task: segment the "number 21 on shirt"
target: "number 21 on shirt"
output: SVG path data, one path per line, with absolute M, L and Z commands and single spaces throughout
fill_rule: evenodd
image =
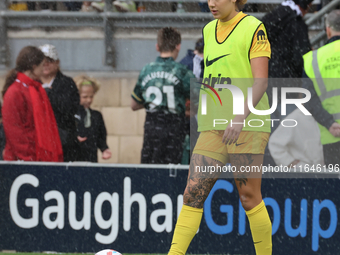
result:
M 151 96 L 152 94 L 156 97 L 149 103 L 149 111 L 152 112 L 157 111 L 156 107 L 160 106 L 162 104 L 163 100 L 163 94 L 165 94 L 167 99 L 167 101 L 166 106 L 169 112 L 176 114 L 175 106 L 175 102 L 174 87 L 170 85 L 166 85 L 162 87 L 162 92 L 160 88 L 159 88 L 155 86 L 151 86 L 147 88 L 146 92 L 146 96 L 148 100 Z

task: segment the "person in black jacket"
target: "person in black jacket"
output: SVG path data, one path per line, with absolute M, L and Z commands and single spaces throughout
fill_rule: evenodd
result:
M 310 91 L 311 95 L 311 99 L 303 105 L 309 111 L 317 122 L 324 127 L 335 137 L 340 137 L 340 125 L 337 121 L 336 113 L 340 111 L 337 106 L 329 101 L 326 104 L 324 100 L 337 96 L 336 92 L 338 91 L 340 87 L 339 83 L 340 73 L 339 62 L 337 52 L 330 52 L 326 63 L 322 63 L 321 61 L 317 61 L 317 67 L 312 67 L 319 70 L 320 75 L 318 76 L 316 71 L 315 77 L 322 77 L 322 79 L 325 83 L 330 81 L 330 79 L 336 79 L 332 88 L 334 90 L 326 91 L 331 93 L 331 96 L 329 95 L 322 100 L 322 96 L 327 95 L 327 93 L 321 91 L 319 96 L 313 83 L 313 81 L 319 84 L 315 86 L 320 88 L 320 79 L 316 78 L 312 79 L 308 76 L 306 70 L 304 70 L 302 76 L 303 78 L 302 87 Z M 326 18 L 326 31 L 328 39 L 325 45 L 339 43 L 340 39 L 340 10 L 334 10 L 328 14 Z M 331 168 L 340 163 L 340 142 L 335 140 L 331 143 L 323 144 L 323 152 L 325 165 Z M 331 77 L 329 72 L 327 76 L 322 72 L 328 72 L 331 70 L 334 71 Z M 328 109 L 323 107 L 328 105 Z M 329 112 L 332 107 L 333 112 Z M 308 61 L 304 64 L 307 65 Z M 321 55 L 317 53 L 317 56 Z M 327 87 L 328 90 L 331 87 Z M 318 60 L 318 57 L 315 59 Z
M 43 87 L 45 88 L 55 115 L 63 150 L 64 158 L 64 162 L 75 161 L 77 158 L 77 153 L 79 149 L 77 134 L 76 124 L 74 116 L 77 113 L 80 100 L 78 90 L 76 85 L 72 78 L 64 75 L 60 70 L 60 62 L 56 48 L 52 45 L 47 44 L 39 47 L 46 57 L 46 60 L 44 66 L 44 74 L 42 78 Z
M 187 52 L 187 55 L 179 62 L 184 65 L 190 70 L 193 72 L 196 78 L 201 78 L 203 77 L 204 67 L 203 53 L 204 45 L 203 38 L 201 38 L 196 41 L 195 48 L 195 50 L 190 50 L 190 48 Z
M 75 115 L 77 121 L 78 133 L 78 140 L 80 143 L 78 155 L 78 161 L 83 161 L 98 162 L 97 153 L 97 147 L 101 150 L 103 159 L 107 159 L 111 158 L 111 152 L 106 142 L 107 133 L 102 115 L 99 111 L 93 110 L 90 107 L 93 100 L 94 95 L 99 89 L 99 83 L 95 80 L 85 76 L 81 76 L 77 81 L 77 85 L 79 89 L 80 97 L 80 104 L 77 115 Z
M 269 78 L 300 78 L 303 70 L 303 55 L 310 51 L 311 47 L 308 35 L 308 27 L 304 22 L 303 17 L 307 12 L 313 0 L 287 0 L 275 9 L 264 16 L 262 20 L 266 28 L 268 36 L 268 39 L 271 45 L 272 53 L 269 63 Z M 272 88 L 282 86 L 273 80 L 268 83 L 267 93 L 270 105 L 272 102 Z M 289 98 L 297 98 L 297 93 L 289 95 Z M 278 101 L 278 105 L 280 105 L 280 94 L 279 92 Z M 288 115 L 291 112 L 287 112 Z
M 283 78 L 300 78 L 303 70 L 303 55 L 311 50 L 311 47 L 308 35 L 308 27 L 304 22 L 303 17 L 307 12 L 313 0 L 285 0 L 282 4 L 272 11 L 265 15 L 262 19 L 267 31 L 268 39 L 271 45 L 271 58 L 269 61 L 268 78 L 281 78 L 279 79 L 269 79 L 268 84 L 267 92 L 270 107 L 273 102 L 273 98 L 272 91 L 274 87 L 278 88 L 277 107 L 275 111 L 271 116 L 271 119 L 277 119 L 282 120 L 287 116 L 282 116 L 281 111 L 281 99 L 280 88 L 284 86 L 297 87 L 297 83 Z M 275 163 L 271 156 L 267 146 L 265 151 L 264 160 L 264 165 L 270 165 L 275 166 Z M 286 115 L 290 114 L 295 109 L 295 105 L 287 105 L 286 111 Z M 298 93 L 288 93 L 286 98 L 298 98 Z M 278 121 L 273 123 L 272 131 L 273 133 L 280 123 Z
M 301 78 L 303 67 L 303 55 L 311 50 L 311 47 L 308 35 L 308 27 L 304 22 L 303 17 L 308 11 L 309 6 L 313 0 L 289 0 L 284 2 L 275 9 L 264 16 L 262 20 L 266 28 L 268 36 L 272 49 L 272 54 L 269 63 L 269 78 Z

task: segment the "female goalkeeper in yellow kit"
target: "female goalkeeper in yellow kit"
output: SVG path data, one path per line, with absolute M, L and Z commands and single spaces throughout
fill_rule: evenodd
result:
M 271 222 L 261 194 L 261 182 L 263 157 L 265 148 L 269 138 L 271 122 L 265 120 L 270 119 L 269 115 L 256 115 L 250 112 L 248 105 L 248 88 L 252 86 L 252 102 L 257 110 L 265 110 L 269 109 L 268 101 L 266 93 L 268 72 L 268 62 L 271 52 L 264 25 L 254 17 L 250 16 L 238 11 L 238 6 L 245 4 L 247 0 L 208 0 L 208 5 L 215 19 L 206 25 L 203 30 L 204 46 L 204 61 L 205 65 L 203 81 L 205 87 L 214 87 L 218 84 L 230 84 L 235 86 L 243 92 L 244 100 L 244 114 L 233 115 L 233 95 L 230 89 L 223 88 L 215 89 L 221 100 L 221 104 L 215 104 L 213 99 L 206 95 L 205 109 L 202 109 L 202 102 L 200 102 L 198 113 L 198 129 L 201 133 L 195 146 L 191 160 L 187 185 L 184 192 L 184 203 L 177 222 L 169 254 L 185 254 L 188 247 L 200 224 L 203 212 L 203 205 L 208 195 L 218 178 L 220 173 L 202 172 L 196 170 L 200 167 L 209 166 L 222 167 L 229 163 L 235 168 L 234 178 L 240 196 L 240 200 L 248 218 L 255 248 L 257 255 L 265 255 L 272 254 L 272 231 Z M 245 167 L 258 167 L 259 171 L 244 173 Z M 205 92 L 201 90 L 200 100 Z

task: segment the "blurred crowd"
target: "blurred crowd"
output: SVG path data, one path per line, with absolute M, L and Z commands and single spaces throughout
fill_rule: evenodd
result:
M 101 0 L 97 1 L 77 1 L 57 2 L 29 2 L 9 1 L 8 9 L 15 11 L 49 11 L 66 10 L 71 11 L 94 12 L 103 12 L 105 8 L 105 0 Z M 113 0 L 112 3 L 112 12 L 141 12 L 150 11 L 149 9 L 150 5 L 145 2 L 134 1 L 128 0 Z M 164 1 L 163 4 L 166 4 L 170 6 L 170 11 L 179 13 L 188 11 L 189 12 L 193 11 L 210 12 L 207 2 L 207 0 L 198 0 L 197 3 L 185 3 L 184 1 L 172 2 L 168 2 Z M 258 3 L 251 3 L 241 7 L 245 12 L 250 11 L 265 11 L 263 10 L 259 10 Z M 321 0 L 319 5 L 315 6 L 314 10 L 318 10 L 330 2 L 332 0 Z M 157 6 L 151 10 L 153 11 L 157 11 Z M 158 1 L 161 3 L 163 1 Z
M 55 11 L 59 9 L 57 3 L 58 2 L 20 2 L 12 1 L 9 6 L 9 10 L 20 11 L 34 11 L 38 10 L 45 11 Z M 94 2 L 90 1 L 78 2 L 62 2 L 63 6 L 60 8 L 64 8 L 69 11 L 80 11 L 87 12 L 96 11 L 101 12 L 105 9 L 105 4 L 104 0 L 99 2 L 98 1 Z M 135 2 L 131 1 L 121 1 L 115 0 L 117 1 L 113 1 L 113 11 L 126 12 L 136 12 L 137 10 Z
M 10 1 L 8 8 L 14 11 L 49 11 L 66 10 L 71 11 L 94 12 L 103 12 L 105 8 L 105 0 L 101 0 L 97 1 L 92 1 L 74 2 L 70 1 L 66 2 L 28 2 Z M 112 12 L 141 12 L 150 11 L 146 9 L 147 4 L 145 2 L 141 2 L 128 0 L 113 0 L 112 3 Z M 172 12 L 180 12 L 192 11 L 190 7 L 185 7 L 185 4 L 180 1 L 176 2 L 166 3 L 169 5 Z M 206 0 L 199 0 L 196 4 L 196 11 L 206 12 L 210 12 L 208 5 Z

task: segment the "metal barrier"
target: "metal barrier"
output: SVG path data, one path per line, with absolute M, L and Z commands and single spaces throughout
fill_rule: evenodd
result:
M 113 37 L 115 28 L 160 28 L 170 24 L 175 27 L 180 28 L 201 28 L 207 23 L 213 19 L 211 13 L 159 13 L 155 12 L 133 13 L 117 13 L 111 12 L 112 8 L 112 0 L 105 0 L 105 11 L 101 13 L 63 12 L 15 12 L 7 10 L 7 6 L 8 0 L 2 0 L 0 3 L 0 64 L 4 67 L 8 66 L 9 60 L 8 38 L 7 34 L 8 28 L 57 27 L 55 28 L 68 27 L 98 27 L 103 29 L 105 38 L 104 40 L 105 62 L 107 66 L 115 67 L 115 51 Z M 324 14 L 335 8 L 340 2 L 340 0 L 334 0 L 317 13 L 306 15 L 307 24 L 311 26 L 314 22 L 322 20 Z M 312 45 L 315 45 L 325 38 L 325 33 L 321 32 L 314 38 L 312 38 Z M 251 0 L 247 3 L 279 3 L 283 0 Z M 266 14 L 264 13 L 252 13 L 250 14 L 260 19 Z M 160 2 L 160 0 L 142 0 L 142 2 Z M 25 2 L 38 2 L 46 0 L 25 0 Z M 63 0 L 47 0 L 49 2 L 66 2 Z M 192 0 L 185 0 L 181 2 L 200 2 Z M 168 0 L 168 2 L 179 2 L 174 0 Z
M 311 26 L 317 22 L 320 22 L 324 27 L 324 16 L 331 11 L 336 8 L 340 4 L 340 0 L 334 0 L 330 2 L 325 6 L 317 13 L 312 16 L 306 20 L 306 24 L 310 27 Z M 326 32 L 324 30 L 311 39 L 311 44 L 314 46 L 327 38 Z

